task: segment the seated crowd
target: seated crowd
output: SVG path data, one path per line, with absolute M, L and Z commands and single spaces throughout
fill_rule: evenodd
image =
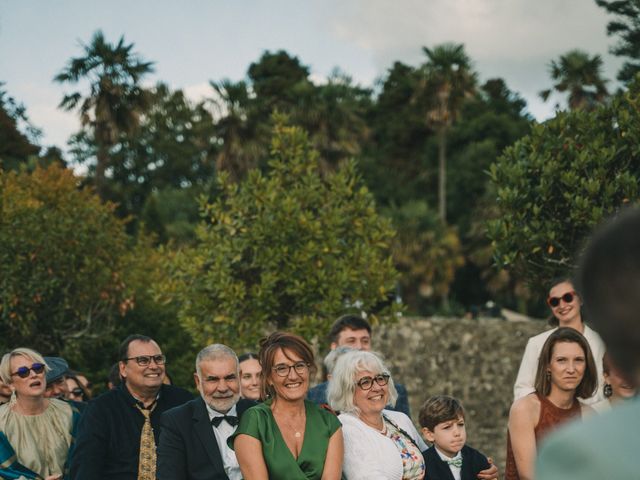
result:
M 414 424 L 410 416 L 406 389 L 394 379 L 382 356 L 372 351 L 372 327 L 359 316 L 341 316 L 330 331 L 331 349 L 324 361 L 327 381 L 310 388 L 317 369 L 313 351 L 306 339 L 287 332 L 274 332 L 262 340 L 258 352 L 238 356 L 231 348 L 217 343 L 204 347 L 195 358 L 194 381 L 198 396 L 167 382 L 164 353 L 151 337 L 132 334 L 122 342 L 107 392 L 91 400 L 91 386 L 80 372 L 71 371 L 64 358 L 44 356 L 29 348 L 17 348 L 5 354 L 0 363 L 0 475 L 1 479 L 88 480 L 209 480 L 218 479 L 345 480 L 495 479 L 499 471 L 488 457 L 466 444 L 465 410 L 457 399 L 441 394 L 425 400 Z M 634 362 L 640 346 L 632 342 L 611 342 L 612 355 L 605 354 L 604 343 L 595 331 L 584 325 L 581 313 L 582 301 L 571 280 L 564 278 L 552 283 L 547 299 L 556 327 L 529 340 L 514 389 L 515 398 L 508 419 L 506 479 L 533 480 L 538 449 L 549 432 L 572 419 L 618 408 L 621 403 L 637 403 L 632 368 L 618 370 L 614 359 L 627 358 Z M 541 471 L 554 472 L 554 456 L 544 449 Z M 621 355 L 619 345 L 634 347 L 636 353 Z

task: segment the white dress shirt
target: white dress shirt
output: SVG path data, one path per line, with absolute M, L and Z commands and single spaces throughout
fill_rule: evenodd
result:
M 223 462 L 225 471 L 230 480 L 242 480 L 242 476 L 238 462 L 234 451 L 227 446 L 227 439 L 236 431 L 236 426 L 231 426 L 227 421 L 223 420 L 218 427 L 212 426 Z M 215 417 L 220 417 L 225 415 L 232 416 L 237 416 L 236 406 L 235 405 L 225 414 L 219 412 L 212 409 L 207 404 L 207 409 L 210 421 Z

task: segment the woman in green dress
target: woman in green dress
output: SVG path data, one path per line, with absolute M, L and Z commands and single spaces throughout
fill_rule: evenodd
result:
M 315 404 L 305 400 L 309 386 L 310 376 L 315 370 L 313 353 L 307 342 L 299 336 L 283 332 L 275 332 L 262 341 L 259 357 L 263 369 L 262 384 L 262 396 L 265 401 L 245 412 L 235 433 L 229 440 L 229 445 L 234 449 L 245 480 L 337 480 L 341 477 L 343 453 L 343 440 L 340 422 L 334 414 L 320 408 Z

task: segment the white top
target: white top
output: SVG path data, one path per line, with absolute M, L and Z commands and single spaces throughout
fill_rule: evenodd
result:
M 518 373 L 514 387 L 514 399 L 516 400 L 529 394 L 535 391 L 535 379 L 539 356 L 546 339 L 559 327 L 557 327 L 532 337 L 528 340 Z M 588 326 L 584 325 L 584 335 L 591 349 L 596 365 L 598 377 L 598 388 L 594 396 L 581 402 L 590 405 L 605 398 L 603 394 L 603 368 L 602 361 L 606 348 L 600 336 L 592 329 Z
M 344 441 L 344 453 L 343 474 L 347 480 L 402 480 L 403 472 L 403 463 L 396 446 L 392 439 L 383 435 L 377 430 L 365 424 L 355 414 L 343 413 L 338 417 L 341 422 Z M 427 450 L 427 446 L 418 433 L 410 418 L 402 413 L 383 409 L 383 414 L 409 435 L 421 451 Z
M 449 457 L 443 453 L 435 445 L 434 447 L 440 459 L 446 462 L 457 458 L 461 458 L 461 451 L 458 451 L 454 457 Z M 453 465 L 449 464 L 450 470 L 455 480 L 461 480 L 461 467 L 457 467 Z
M 228 422 L 223 420 L 218 427 L 212 426 L 223 462 L 225 471 L 230 480 L 242 480 L 242 474 L 234 451 L 228 447 L 227 440 L 236 430 L 237 426 L 231 426 Z M 214 417 L 227 415 L 230 416 L 237 416 L 236 404 L 225 414 L 219 412 L 212 409 L 207 405 L 208 416 L 211 421 Z

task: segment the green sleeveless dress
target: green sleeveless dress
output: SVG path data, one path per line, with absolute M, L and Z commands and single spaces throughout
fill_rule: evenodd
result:
M 299 456 L 295 459 L 285 442 L 270 409 L 271 400 L 268 400 L 245 411 L 235 432 L 228 440 L 228 447 L 232 448 L 236 435 L 245 434 L 260 440 L 264 457 L 270 480 L 321 480 L 330 437 L 341 427 L 341 423 L 335 415 L 318 407 L 315 403 L 305 400 L 306 419 L 304 439 Z

